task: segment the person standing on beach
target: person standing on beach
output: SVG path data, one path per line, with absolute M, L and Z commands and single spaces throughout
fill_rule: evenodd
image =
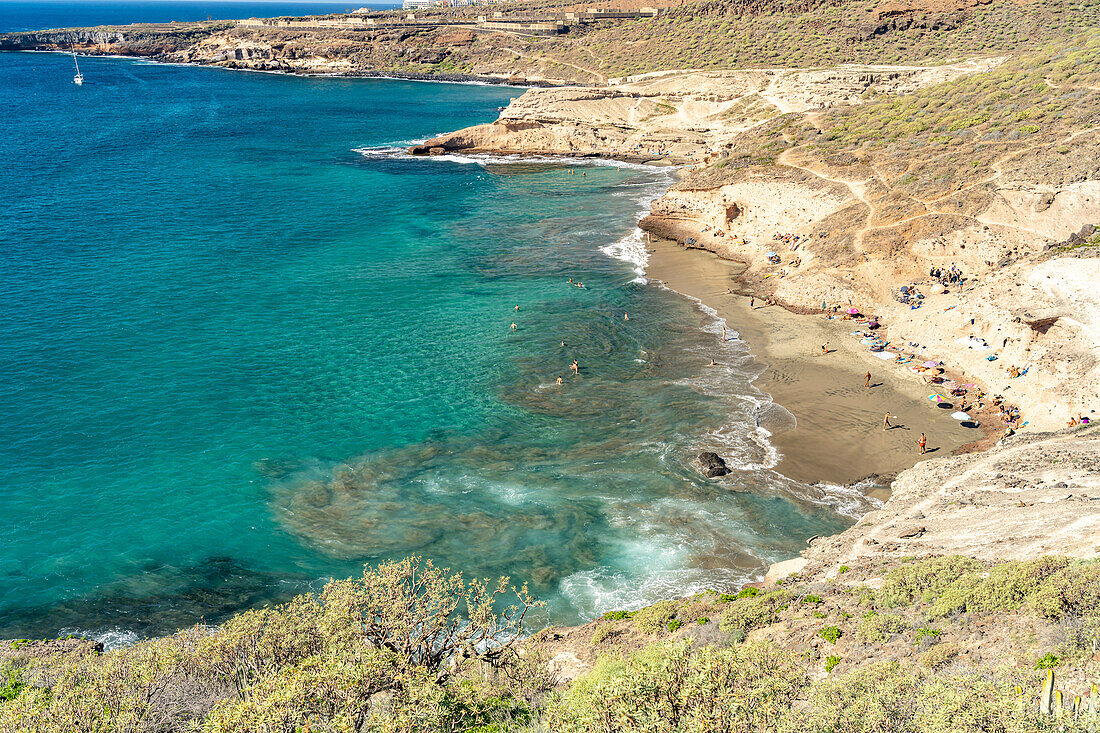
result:
M 889 413 L 886 413 L 883 420 L 883 431 L 885 431 L 892 427 L 889 421 L 891 416 Z
M 822 355 L 824 355 L 828 354 L 829 350 L 829 341 L 826 341 L 825 343 L 821 345 Z
M 754 297 L 750 297 L 750 309 L 755 309 L 755 299 Z
M 871 378 L 872 376 L 870 372 L 868 371 L 865 376 L 865 388 L 869 389 L 871 385 Z
M 722 342 L 726 342 L 727 339 L 726 334 L 726 328 L 724 324 L 722 327 Z
M 922 432 L 918 441 L 919 451 L 922 455 L 926 453 L 926 446 L 927 440 L 925 434 Z

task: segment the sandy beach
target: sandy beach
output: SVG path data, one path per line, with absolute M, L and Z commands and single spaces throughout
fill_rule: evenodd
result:
M 771 440 L 783 456 L 776 470 L 799 481 L 848 484 L 877 475 L 883 483 L 921 459 L 917 443 L 922 431 L 928 437 L 928 457 L 944 455 L 984 437 L 982 429 L 965 427 L 926 398 L 933 391 L 905 368 L 877 359 L 850 334 L 858 325 L 850 321 L 795 314 L 776 306 L 765 306 L 759 298 L 754 309 L 749 307 L 749 298 L 726 292 L 736 288 L 736 278 L 743 268 L 703 250 L 685 249 L 672 241 L 653 239 L 648 276 L 715 309 L 766 369 L 755 384 L 796 417 L 796 427 L 774 434 Z M 887 411 L 895 428 L 884 431 L 881 424 Z M 864 387 L 866 372 L 872 373 L 871 389 Z M 829 341 L 829 354 L 821 356 L 821 345 Z

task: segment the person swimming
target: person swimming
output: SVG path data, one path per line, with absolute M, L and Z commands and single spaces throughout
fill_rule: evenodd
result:
M 558 376 L 556 380 L 556 384 L 558 385 L 562 385 L 563 383 L 563 378 L 562 376 Z
M 512 322 L 510 327 L 512 331 L 516 331 L 517 329 L 517 324 L 514 322 Z
M 715 360 L 711 359 L 707 366 L 716 366 L 718 365 Z

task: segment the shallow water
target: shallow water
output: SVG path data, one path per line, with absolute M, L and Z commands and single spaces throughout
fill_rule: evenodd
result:
M 668 173 L 640 167 L 464 158 L 410 159 L 390 153 L 409 141 L 492 118 L 517 89 L 379 80 L 319 80 L 87 58 L 84 88 L 71 85 L 71 58 L 48 54 L 0 54 L 0 93 L 8 113 L 0 121 L 0 150 L 10 169 L 0 180 L 0 198 L 11 203 L 0 227 L 0 310 L 4 348 L 0 350 L 0 513 L 9 523 L 0 547 L 0 637 L 80 630 L 117 640 L 161 632 L 318 587 L 328 577 L 354 574 L 365 564 L 416 553 L 476 575 L 511 574 L 548 602 L 547 619 L 563 623 L 708 587 L 730 588 L 803 547 L 806 537 L 840 530 L 868 503 L 858 492 L 806 486 L 777 475 L 767 429 L 791 418 L 751 385 L 759 369 L 741 341 L 719 342 L 720 325 L 706 309 L 639 276 L 645 252 L 634 224 L 645 203 L 670 183 Z M 737 470 L 722 482 L 700 479 L 693 460 L 704 449 L 719 450 Z

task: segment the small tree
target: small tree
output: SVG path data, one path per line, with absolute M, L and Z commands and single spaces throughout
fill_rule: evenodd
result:
M 526 584 L 519 588 L 511 587 L 517 601 L 501 611 L 497 606 L 509 589 L 509 577 L 501 577 L 494 586 L 476 578 L 466 584 L 461 573 L 436 568 L 430 559 L 411 557 L 400 561 L 385 563 L 373 569 L 367 568 L 361 578 L 333 581 L 326 585 L 320 597 L 324 624 L 329 633 L 360 633 L 365 641 L 376 648 L 392 651 L 403 668 L 421 667 L 435 674 L 437 682 L 442 683 L 467 659 L 478 659 L 497 668 L 515 653 L 514 646 L 521 636 L 525 617 L 529 610 L 544 604 L 532 600 Z

